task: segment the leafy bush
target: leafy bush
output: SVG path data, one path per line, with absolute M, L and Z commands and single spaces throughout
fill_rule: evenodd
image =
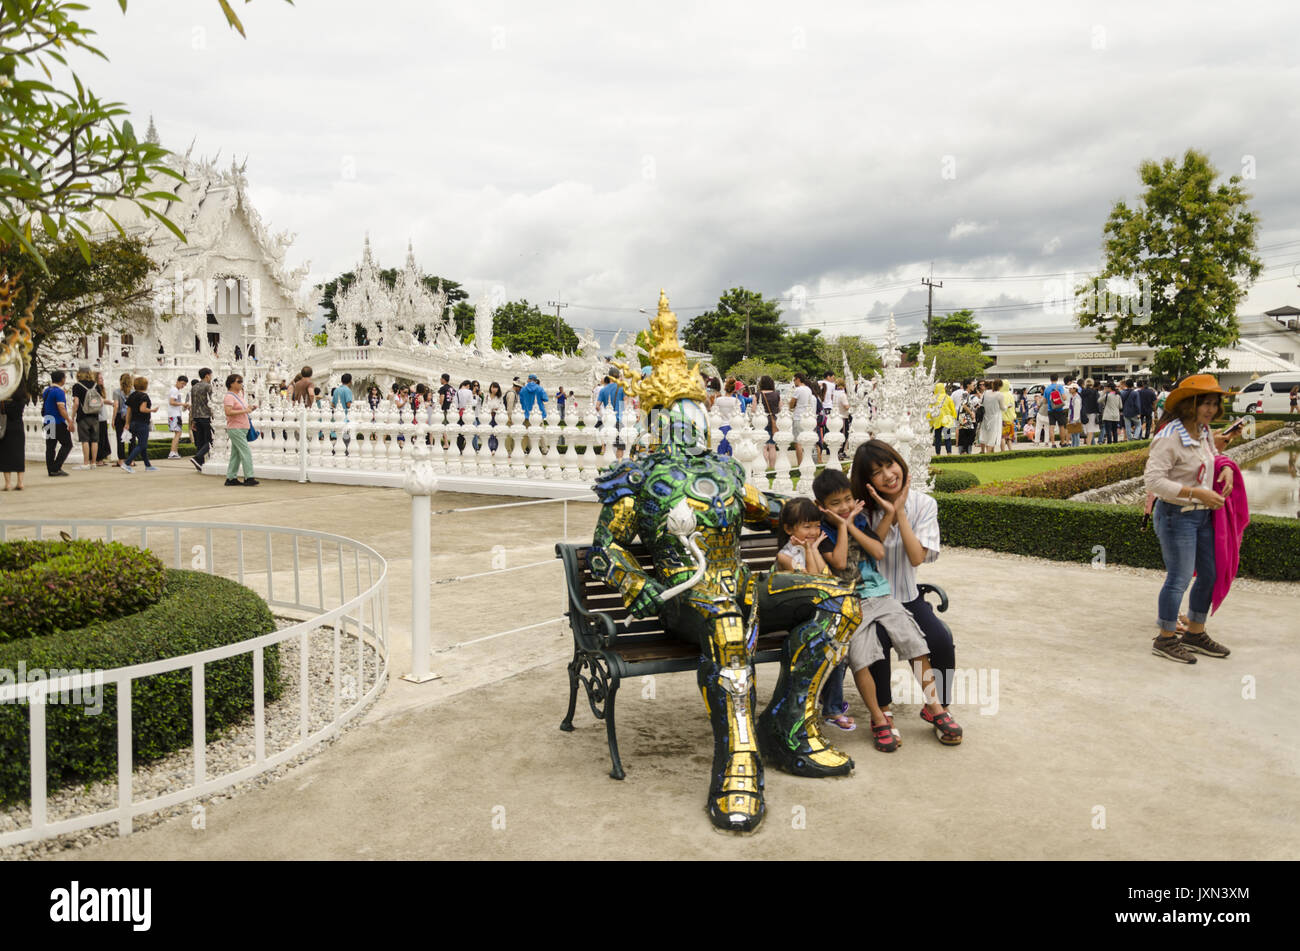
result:
M 1086 457 L 1096 455 L 1103 455 L 1134 450 L 1148 445 L 1150 440 L 1136 440 L 1131 442 L 1051 449 L 1011 450 L 992 453 L 961 455 L 962 466 L 968 463 L 993 462 L 1010 459 L 1052 456 L 1056 457 L 1080 455 Z M 952 458 L 944 456 L 933 456 L 931 465 L 941 465 L 943 460 Z
M 1149 443 L 1143 442 L 1141 447 L 1124 452 L 1103 454 L 1098 458 L 1089 458 L 1077 464 L 1001 482 L 992 482 L 966 491 L 972 494 L 1034 498 L 1067 499 L 1072 495 L 1142 475 L 1149 455 Z M 1256 426 L 1256 439 L 1285 426 L 1282 422 L 1264 422 Z
M 87 541 L 22 541 L 0 544 L 0 643 L 74 627 L 131 613 L 157 601 L 163 592 L 164 567 L 150 552 L 118 543 Z
M 979 485 L 980 481 L 976 475 L 966 470 L 954 470 L 932 469 L 931 471 L 935 478 L 935 492 L 956 492 Z
M 1153 527 L 1142 528 L 1143 515 L 1140 507 L 1055 500 L 989 497 L 970 492 L 957 494 L 935 493 L 944 544 L 993 550 L 1077 563 L 1092 563 L 1101 545 L 1107 562 L 1159 569 L 1165 566 Z M 1238 575 L 1268 580 L 1300 581 L 1300 524 L 1299 520 L 1255 515 L 1243 535 Z
M 199 572 L 167 570 L 162 599 L 138 613 L 80 628 L 0 645 L 0 677 L 13 681 L 21 661 L 27 670 L 106 670 L 146 663 L 230 644 L 273 631 L 276 625 L 269 609 L 256 593 L 232 581 Z M 102 710 L 94 715 L 92 707 L 50 703 L 46 710 L 48 788 L 109 777 L 117 772 L 117 687 L 106 684 L 102 687 Z M 131 688 L 134 762 L 147 762 L 189 745 L 192 738 L 190 669 L 185 669 L 135 680 Z M 221 729 L 247 715 L 253 708 L 252 653 L 205 665 L 206 727 L 209 738 L 216 739 Z M 29 718 L 25 702 L 0 706 L 0 803 L 26 800 L 29 795 Z M 277 699 L 282 691 L 278 645 L 264 650 L 265 700 Z

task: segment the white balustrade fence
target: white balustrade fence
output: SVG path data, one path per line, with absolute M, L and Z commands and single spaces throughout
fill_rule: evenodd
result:
M 94 538 L 147 547 L 166 564 L 222 575 L 256 590 L 270 606 L 308 616 L 287 628 L 222 647 L 145 664 L 42 681 L 0 685 L 0 704 L 23 703 L 29 712 L 31 816 L 29 827 L 0 833 L 0 848 L 115 822 L 121 835 L 131 834 L 135 817 L 214 793 L 276 767 L 335 735 L 377 696 L 386 684 L 388 669 L 387 563 L 374 549 L 349 538 L 322 532 L 242 524 L 108 520 L 0 519 L 0 540 L 55 538 L 64 530 L 74 538 Z M 51 822 L 48 816 L 46 698 L 115 687 L 117 723 L 117 807 Z M 191 671 L 192 779 L 181 788 L 148 799 L 136 800 L 133 794 L 132 685 L 138 679 L 178 670 Z M 208 664 L 244 654 L 251 654 L 253 671 L 254 762 L 219 776 L 209 776 L 206 756 L 205 671 Z M 299 648 L 299 725 L 296 742 L 268 756 L 264 701 L 265 649 L 297 640 Z M 308 675 L 312 633 L 332 628 L 332 715 L 325 726 L 310 730 L 311 686 Z M 367 652 L 375 674 L 367 681 Z
M 340 407 L 306 408 L 278 402 L 255 410 L 250 418 L 260 437 L 250 444 L 256 477 L 368 485 L 400 486 L 413 462 L 413 446 L 425 443 L 442 489 L 531 497 L 589 497 L 597 473 L 617 461 L 616 441 L 628 446 L 646 439 L 632 412 L 625 412 L 621 429 L 612 410 L 569 415 L 562 424 L 553 411 L 545 421 L 536 409 L 525 423 L 521 412 L 510 422 L 501 411 L 494 426 L 485 412 L 460 420 L 457 413 L 424 406 L 415 412 L 386 402 L 374 409 L 358 401 L 346 416 Z M 753 412 L 726 417 L 716 411 L 710 414 L 711 445 L 729 452 L 744 465 L 751 483 L 781 492 L 795 492 L 791 471 L 813 474 L 816 418 L 808 415 L 795 422 L 787 408 L 781 409 L 770 444 L 766 418 Z M 873 437 L 872 423 L 865 413 L 855 417 L 846 440 L 842 419 L 832 415 L 820 464 L 833 468 L 846 468 L 837 455 L 843 446 L 850 457 L 860 443 Z M 215 447 L 204 472 L 224 474 L 229 452 L 225 431 L 218 426 Z M 890 433 L 910 446 L 917 440 L 901 428 Z M 800 479 L 798 492 L 809 494 L 811 479 Z

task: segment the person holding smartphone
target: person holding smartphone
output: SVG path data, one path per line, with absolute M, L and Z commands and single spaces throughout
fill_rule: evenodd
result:
M 1228 657 L 1230 650 L 1210 637 L 1205 630 L 1216 580 L 1215 514 L 1235 488 L 1232 468 L 1224 467 L 1215 481 L 1215 456 L 1236 434 L 1236 427 L 1215 435 L 1209 424 L 1220 415 L 1225 392 L 1212 374 L 1198 374 L 1185 378 L 1167 398 L 1152 441 L 1144 476 L 1146 488 L 1155 498 L 1152 516 L 1167 573 L 1156 603 L 1159 632 L 1152 645 L 1152 654 L 1179 663 L 1196 664 L 1194 652 L 1217 658 Z M 1179 609 L 1190 582 L 1187 632 L 1178 636 Z

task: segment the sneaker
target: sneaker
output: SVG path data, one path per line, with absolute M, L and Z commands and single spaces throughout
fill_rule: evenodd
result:
M 84 464 L 77 467 L 80 470 L 89 470 L 94 468 L 94 466 L 90 464 Z
M 249 477 L 244 480 L 242 484 L 245 486 L 255 486 L 261 484 L 254 478 Z
M 48 474 L 52 477 L 63 477 L 70 476 L 68 472 L 61 470 Z
M 123 464 L 120 468 L 122 468 L 124 472 L 128 474 L 132 474 L 134 470 L 131 466 Z
M 151 465 L 146 465 L 146 471 L 151 472 L 158 471 L 157 468 Z
M 171 452 L 167 457 L 168 460 L 177 460 L 181 459 L 180 453 Z
M 191 457 L 191 462 L 194 466 L 198 472 L 202 473 L 202 464 L 197 458 Z
M 1157 636 L 1152 643 L 1152 654 L 1175 662 L 1187 664 L 1195 664 L 1197 660 L 1183 645 L 1180 638 L 1176 636 L 1165 637 Z
M 1223 645 L 1215 641 L 1204 631 L 1196 634 L 1185 633 L 1180 637 L 1181 646 L 1187 650 L 1200 653 L 1213 657 L 1220 658 L 1229 656 L 1230 650 Z
M 238 486 L 243 484 L 237 479 L 227 478 L 224 483 L 225 486 Z

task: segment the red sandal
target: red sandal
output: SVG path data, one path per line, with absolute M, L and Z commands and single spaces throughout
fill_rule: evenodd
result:
M 898 747 L 898 742 L 888 721 L 880 725 L 872 724 L 871 728 L 875 747 L 879 751 L 888 753 L 896 751 Z
M 921 707 L 921 718 L 926 722 L 934 726 L 936 737 L 945 745 L 959 745 L 962 741 L 963 732 L 961 727 L 955 722 L 947 711 L 943 712 L 936 716 L 929 713 L 928 709 Z

